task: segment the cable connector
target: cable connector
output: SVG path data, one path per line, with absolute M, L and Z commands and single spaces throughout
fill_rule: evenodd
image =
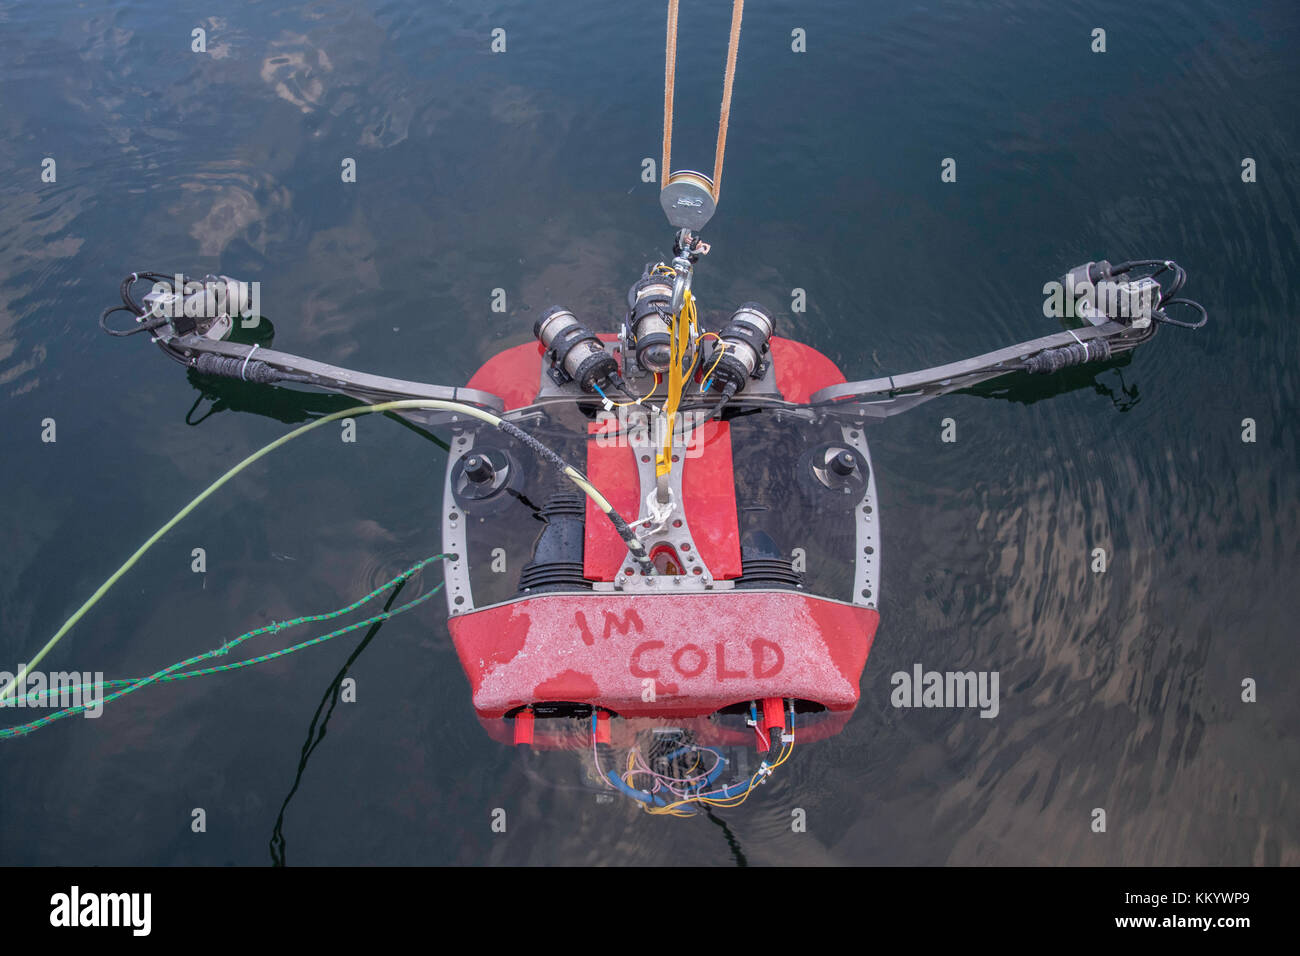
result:
M 514 719 L 514 746 L 519 747 L 531 747 L 534 740 L 534 726 L 535 716 L 530 709 L 524 709 L 517 714 Z
M 686 257 L 692 265 L 697 262 L 699 257 L 708 254 L 711 249 L 711 245 L 703 241 L 688 228 L 681 228 L 677 234 L 673 246 L 674 257 Z
M 592 714 L 593 745 L 610 745 L 612 740 L 611 725 L 611 718 L 610 713 L 596 708 Z
M 746 721 L 747 726 L 753 728 L 756 739 L 756 748 L 762 753 L 766 753 L 771 747 L 771 738 L 760 723 L 758 709 L 756 701 L 750 701 L 749 708 L 749 717 Z
M 780 697 L 768 697 L 763 699 L 762 704 L 763 728 L 769 731 L 783 731 L 785 727 L 784 702 Z

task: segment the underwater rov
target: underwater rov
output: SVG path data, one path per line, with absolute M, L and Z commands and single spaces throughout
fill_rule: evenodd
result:
M 659 812 L 690 813 L 694 804 L 729 806 L 742 799 L 801 742 L 838 733 L 857 705 L 860 678 L 879 623 L 882 530 L 866 427 L 942 395 L 1013 373 L 1050 374 L 1067 367 L 1109 361 L 1152 339 L 1161 323 L 1189 326 L 1166 312 L 1171 305 L 1201 306 L 1175 296 L 1187 276 L 1173 261 L 1089 262 L 1061 279 L 1072 296 L 1066 330 L 936 368 L 851 383 L 822 352 L 779 334 L 776 314 L 747 302 L 706 324 L 699 318 L 691 284 L 695 264 L 707 248 L 683 226 L 670 261 L 649 265 L 629 290 L 623 321 L 597 332 L 567 308 L 552 307 L 534 322 L 534 340 L 493 355 L 461 388 L 402 381 L 333 366 L 232 339 L 232 303 L 246 305 L 244 285 L 226 277 L 173 281 L 152 273 L 127 277 L 119 305 L 100 318 L 113 335 L 147 331 L 163 353 L 201 374 L 269 385 L 292 383 L 342 393 L 370 403 L 413 400 L 397 413 L 422 425 L 450 428 L 441 522 L 450 631 L 480 720 L 493 738 L 526 748 L 592 750 L 599 780 Z M 115 330 L 107 320 L 118 309 L 133 314 L 135 326 Z M 131 289 L 141 277 L 155 282 L 155 290 L 138 302 Z M 745 755 L 756 744 L 756 767 Z
M 788 757 L 796 740 L 813 741 L 838 733 L 856 708 L 861 677 L 880 619 L 881 527 L 867 426 L 946 394 L 1015 373 L 1045 374 L 1120 357 L 1153 338 L 1160 323 L 1198 328 L 1207 318 L 1200 305 L 1177 297 L 1187 274 L 1172 260 L 1088 261 L 1059 282 L 1063 331 L 925 370 L 852 383 L 827 356 L 787 335 L 773 310 L 753 302 L 701 319 L 692 287 L 695 267 L 710 248 L 698 235 L 716 211 L 743 3 L 735 0 L 713 176 L 684 169 L 669 174 L 677 2 L 669 0 L 661 204 L 676 235 L 672 258 L 648 265 L 629 289 L 623 316 L 584 317 L 557 305 L 536 319 L 532 340 L 494 355 L 461 388 L 403 381 L 329 365 L 239 340 L 236 318 L 255 313 L 256 287 L 222 275 L 198 281 L 149 273 L 129 275 L 100 324 L 112 335 L 147 333 L 165 354 L 200 375 L 276 386 L 290 383 L 342 393 L 420 424 L 451 429 L 441 520 L 449 630 L 470 687 L 472 705 L 490 736 L 524 750 L 583 750 L 593 755 L 585 785 L 623 793 L 654 813 L 683 814 L 740 803 Z M 1171 317 L 1174 305 L 1200 313 L 1196 323 Z M 112 326 L 115 311 L 131 313 L 134 326 Z M 134 288 L 142 278 L 155 284 L 139 301 Z

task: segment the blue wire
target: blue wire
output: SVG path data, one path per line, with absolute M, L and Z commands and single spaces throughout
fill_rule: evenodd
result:
M 697 789 L 697 793 L 702 792 L 709 786 L 711 786 L 718 776 L 720 776 L 727 763 L 721 752 L 713 748 L 702 748 L 708 750 L 716 754 L 719 759 L 714 768 L 709 774 L 701 785 Z
M 632 798 L 640 802 L 660 806 L 666 806 L 666 801 L 661 796 L 644 791 L 636 790 L 624 782 L 615 770 L 610 769 L 607 773 L 607 777 L 614 786 Z

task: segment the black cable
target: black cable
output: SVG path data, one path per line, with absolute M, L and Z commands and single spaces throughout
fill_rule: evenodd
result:
M 1026 360 L 1024 369 L 1032 374 L 1051 374 L 1067 367 L 1093 362 L 1107 361 L 1111 356 L 1112 351 L 1110 342 L 1104 338 L 1098 338 L 1042 351 Z
M 269 845 L 273 866 L 286 866 L 286 842 L 284 836 L 285 815 L 289 804 L 299 789 L 309 760 L 326 735 L 328 724 L 340 700 L 342 684 L 351 667 L 373 640 L 385 621 L 381 620 L 374 623 L 354 649 L 323 695 L 310 722 L 306 739 L 301 748 L 294 782 L 284 799 L 275 823 Z M 383 608 L 386 613 L 390 609 L 403 588 L 408 582 L 404 579 L 393 590 Z
M 158 328 L 169 320 L 165 317 L 159 317 L 153 321 L 138 324 L 134 329 L 116 330 L 109 327 L 107 323 L 108 317 L 118 311 L 127 311 L 137 318 L 145 317 L 147 310 L 131 295 L 131 289 L 135 282 L 143 278 L 157 282 L 170 281 L 175 278 L 152 272 L 131 273 L 120 282 L 119 293 L 122 305 L 105 309 L 101 314 L 99 322 L 101 329 L 108 334 L 117 337 L 123 337 Z M 187 282 L 188 278 L 181 276 L 182 283 Z
M 1157 266 L 1161 267 L 1160 271 L 1167 267 L 1171 260 L 1159 259 L 1139 259 L 1137 260 L 1129 260 L 1110 266 L 1110 272 L 1112 276 L 1126 273 L 1130 271 L 1134 268 L 1139 268 Z
M 1112 276 L 1129 272 L 1133 268 L 1157 267 L 1150 274 L 1151 279 L 1167 271 L 1172 271 L 1174 278 L 1167 288 L 1162 288 L 1160 298 L 1153 316 L 1156 321 L 1174 326 L 1191 329 L 1197 329 L 1205 325 L 1208 320 L 1208 311 L 1202 306 L 1193 300 L 1177 297 L 1187 280 L 1187 271 L 1173 260 L 1142 259 L 1126 261 L 1111 267 Z M 1201 317 L 1198 322 L 1190 323 L 1170 318 L 1163 310 L 1169 305 L 1186 305 L 1198 311 Z
M 715 815 L 711 807 L 705 805 L 705 814 L 708 819 L 722 829 L 729 848 L 737 867 L 748 867 L 748 861 L 737 839 L 726 822 Z
M 205 353 L 200 354 L 194 362 L 193 367 L 200 373 L 260 384 L 269 384 L 286 381 L 313 385 L 313 379 L 308 375 L 280 370 L 263 361 L 251 359 L 251 350 L 245 357 L 227 356 Z
M 620 373 L 616 370 L 608 376 L 607 383 L 620 391 L 630 399 L 634 403 L 639 401 L 639 397 L 632 392 Z
M 1194 323 L 1182 321 L 1170 318 L 1163 310 L 1152 314 L 1158 322 L 1184 328 L 1193 329 L 1198 329 L 1205 325 L 1208 320 L 1208 312 L 1203 306 L 1193 300 L 1182 298 L 1174 298 L 1167 301 L 1164 305 L 1183 305 L 1188 306 L 1198 311 L 1201 317 L 1199 321 Z
M 736 393 L 737 390 L 734 383 L 729 383 L 724 386 L 721 397 L 713 407 L 713 409 L 709 416 L 708 420 L 720 419 L 721 416 L 727 404 Z
M 1172 260 L 1141 259 L 1123 262 L 1111 267 L 1111 276 L 1125 274 L 1135 268 L 1143 268 L 1156 267 L 1148 276 L 1154 278 L 1166 271 L 1172 271 L 1175 278 L 1168 288 L 1162 289 L 1162 294 L 1158 307 L 1162 308 L 1174 298 L 1186 282 L 1187 276 L 1186 270 Z
M 112 329 L 107 323 L 108 317 L 114 313 L 120 311 L 132 312 L 138 319 L 144 315 L 144 311 L 136 312 L 130 305 L 120 305 L 107 308 L 100 315 L 99 322 L 101 329 L 108 334 L 117 337 L 124 337 L 155 329 L 168 322 L 164 316 L 149 322 L 138 322 L 133 328 L 123 329 Z
M 119 292 L 123 305 L 136 315 L 140 315 L 144 314 L 144 309 L 134 302 L 130 294 L 130 288 L 136 276 L 132 275 L 123 279 L 120 285 Z
M 589 479 L 576 469 L 572 468 L 556 453 L 529 434 L 503 418 L 496 427 L 532 449 L 539 457 L 553 465 L 566 480 L 572 480 L 571 471 L 590 486 Z M 652 573 L 654 569 L 644 546 L 618 512 L 606 502 L 609 509 L 605 514 L 628 547 L 633 558 L 645 573 Z
M 1169 265 L 1175 273 L 1175 278 L 1172 284 L 1166 289 L 1162 290 L 1160 305 L 1162 307 L 1173 299 L 1181 289 L 1185 282 L 1187 277 L 1186 271 L 1176 263 L 1171 261 Z M 1153 276 L 1160 274 L 1157 271 Z

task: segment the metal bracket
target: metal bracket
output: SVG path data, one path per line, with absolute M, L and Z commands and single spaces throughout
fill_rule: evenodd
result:
M 660 530 L 645 537 L 643 543 L 649 553 L 662 544 L 673 548 L 687 573 L 680 575 L 642 575 L 630 557 L 626 557 L 614 581 L 600 590 L 692 593 L 728 589 L 734 585 L 731 581 L 716 580 L 700 555 L 685 512 L 682 482 L 687 448 L 692 433 L 674 430 L 672 453 L 676 460 L 668 476 L 668 484 L 674 507 Z M 629 441 L 636 459 L 640 489 L 640 509 L 637 521 L 654 520 L 648 501 L 656 496 L 658 484 L 655 459 L 658 450 L 648 416 L 643 413 L 633 413 L 629 418 Z
M 675 271 L 671 304 L 672 313 L 674 317 L 681 315 L 686 293 L 690 291 L 693 277 L 693 268 L 689 260 L 684 255 L 673 259 L 673 267 Z
M 469 568 L 467 516 L 456 503 L 452 485 L 455 463 L 470 452 L 474 443 L 474 436 L 471 431 L 463 429 L 457 433 L 452 442 L 444 483 L 442 534 L 442 552 L 456 556 L 444 561 L 444 575 L 449 615 L 454 616 L 474 610 Z
M 862 422 L 840 425 L 844 443 L 855 449 L 865 463 L 867 471 L 866 491 L 854 507 L 855 525 L 855 568 L 852 604 L 876 610 L 879 593 L 880 565 L 880 532 L 874 472 Z

